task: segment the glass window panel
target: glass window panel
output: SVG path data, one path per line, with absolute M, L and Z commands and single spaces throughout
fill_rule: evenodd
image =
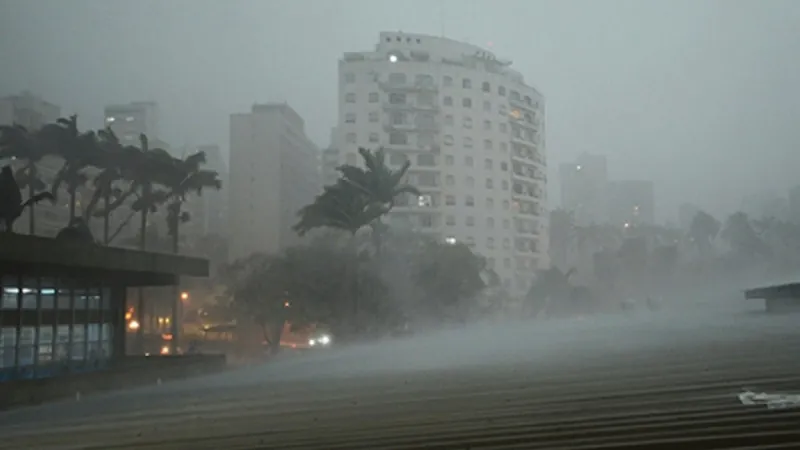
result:
M 59 325 L 57 328 L 56 341 L 56 345 L 54 355 L 54 359 L 59 360 L 66 360 L 68 357 L 68 352 L 70 336 L 70 325 Z
M 0 304 L 0 308 L 5 309 L 17 309 L 19 288 L 18 283 L 18 278 L 14 276 L 4 276 L 2 279 L 3 290 L 2 303 Z
M 101 347 L 101 353 L 103 357 L 107 358 L 112 355 L 112 349 L 113 329 L 112 325 L 108 324 L 103 324 L 101 327 L 102 334 Z
M 36 309 L 37 305 L 37 294 L 38 284 L 36 278 L 26 278 L 23 280 L 22 297 L 22 308 L 27 310 Z
M 51 310 L 55 308 L 56 296 L 55 284 L 55 280 L 46 278 L 40 279 L 40 285 L 41 307 L 44 310 Z
M 3 327 L 0 331 L 0 367 L 6 368 L 14 366 L 16 350 L 16 327 Z
M 78 360 L 83 360 L 85 356 L 85 352 L 86 332 L 84 325 L 75 325 L 72 330 L 72 349 L 71 358 L 73 361 Z
M 66 287 L 58 288 L 57 297 L 57 306 L 59 310 L 70 310 L 70 289 Z
M 49 325 L 39 327 L 38 352 L 39 352 L 38 359 L 39 363 L 46 363 L 53 360 L 53 327 Z
M 87 291 L 82 288 L 75 288 L 74 291 L 75 310 L 86 310 L 88 302 L 87 301 Z
M 100 289 L 92 289 L 88 291 L 88 310 L 96 310 L 100 309 Z
M 25 326 L 21 328 L 19 347 L 19 366 L 28 366 L 34 364 L 34 356 L 36 327 Z
M 111 310 L 111 289 L 107 288 L 103 288 L 101 291 L 102 295 L 101 306 L 103 310 Z

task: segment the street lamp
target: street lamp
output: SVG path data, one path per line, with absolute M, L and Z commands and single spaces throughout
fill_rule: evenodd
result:
M 186 291 L 182 291 L 180 295 L 181 300 L 186 301 L 188 300 L 190 296 L 188 292 Z

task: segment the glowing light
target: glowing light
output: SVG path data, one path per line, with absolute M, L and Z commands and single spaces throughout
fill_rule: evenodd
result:
M 289 301 L 285 301 L 284 303 L 284 307 L 288 308 L 289 306 L 290 308 L 290 303 Z
M 160 351 L 160 354 L 165 355 L 169 354 L 170 353 L 170 349 L 169 346 L 163 346 Z
M 456 238 L 451 236 L 447 237 L 446 236 L 445 241 L 446 243 L 452 245 L 456 244 Z
M 129 322 L 128 327 L 130 330 L 134 331 L 139 329 L 140 327 L 139 321 L 133 320 Z
M 389 57 L 389 62 L 392 63 L 396 63 L 398 61 L 398 57 L 396 55 L 392 54 Z
M 181 300 L 185 301 L 188 300 L 190 296 L 188 292 L 184 291 L 183 291 L 180 295 Z
M 582 170 L 582 166 L 581 165 L 577 165 L 576 168 L 577 172 L 578 171 Z

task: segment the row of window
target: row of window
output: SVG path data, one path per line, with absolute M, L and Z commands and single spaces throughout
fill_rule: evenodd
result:
M 512 90 L 508 94 L 510 100 L 524 104 L 534 109 L 539 109 L 539 104 L 528 95 L 522 96 L 518 91 Z M 403 73 L 390 73 L 387 80 L 389 84 L 398 85 L 402 85 L 408 82 L 407 74 Z M 414 80 L 415 84 L 422 85 L 433 84 L 434 80 L 433 76 L 426 74 L 416 74 Z M 455 86 L 455 79 L 451 76 L 444 76 L 442 79 L 442 86 L 449 88 Z M 490 82 L 485 81 L 480 83 L 480 91 L 484 93 L 491 94 L 493 90 Z M 473 83 L 471 78 L 461 78 L 460 85 L 462 89 L 473 89 Z M 355 73 L 347 72 L 343 77 L 346 84 L 356 84 L 356 77 Z M 504 97 L 507 95 L 507 90 L 505 86 L 499 85 L 496 90 L 498 96 Z M 370 81 L 379 81 L 374 75 L 370 74 Z
M 14 310 L 18 309 L 29 310 L 37 309 L 37 301 L 40 309 L 45 310 L 59 309 L 64 310 L 72 309 L 79 310 L 111 310 L 110 290 L 106 289 L 77 289 L 44 287 L 37 290 L 33 279 L 30 283 L 23 282 L 23 286 L 33 286 L 31 287 L 18 287 L 16 278 L 3 278 L 2 298 L 0 302 L 0 310 Z
M 18 329 L 14 327 L 4 327 L 0 329 L 0 369 L 38 365 L 47 365 L 67 361 L 91 361 L 108 359 L 112 355 L 113 344 L 112 340 L 113 326 L 107 323 L 102 324 L 88 323 L 89 324 L 24 326 Z
M 436 105 L 436 98 L 434 93 L 422 92 L 414 95 L 413 97 L 405 93 L 388 93 L 388 104 L 398 106 L 413 106 L 423 108 L 434 108 Z M 501 104 L 497 108 L 498 114 L 504 118 L 509 117 L 518 120 L 524 120 L 533 125 L 535 123 L 533 114 L 527 113 L 523 113 L 518 109 L 511 109 L 510 112 L 506 105 Z M 346 104 L 353 104 L 357 103 L 357 94 L 352 92 L 345 94 L 344 99 Z M 446 107 L 453 107 L 455 103 L 453 96 L 442 96 L 442 105 Z M 368 93 L 368 103 L 375 104 L 380 102 L 380 94 L 376 92 Z M 460 103 L 462 108 L 469 109 L 473 108 L 473 100 L 468 97 L 463 97 Z M 487 100 L 482 102 L 482 109 L 484 112 L 491 113 L 493 109 L 491 102 Z M 355 123 L 355 115 L 349 117 L 354 121 L 348 123 Z

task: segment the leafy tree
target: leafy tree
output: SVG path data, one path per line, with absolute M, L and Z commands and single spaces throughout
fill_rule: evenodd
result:
M 181 209 L 190 192 L 200 196 L 205 189 L 210 188 L 219 190 L 222 186 L 217 171 L 203 170 L 199 167 L 206 162 L 206 156 L 204 152 L 199 152 L 189 156 L 183 160 L 177 161 L 176 164 L 179 170 L 174 178 L 170 179 L 170 184 L 168 185 L 170 200 L 167 211 L 167 218 L 168 232 L 172 238 L 172 249 L 174 253 L 178 253 L 179 241 L 179 225 L 190 220 L 189 214 Z
M 484 258 L 474 254 L 468 246 L 462 243 L 449 244 L 434 242 L 424 248 L 416 263 L 417 270 L 412 281 L 418 283 L 425 295 L 425 300 L 432 313 L 442 318 L 451 317 L 464 321 L 464 314 L 472 305 L 474 299 L 488 285 L 483 278 L 486 273 L 486 262 Z
M 29 234 L 35 234 L 35 217 L 34 204 L 44 197 L 54 200 L 51 195 L 37 195 L 38 192 L 44 191 L 47 187 L 40 177 L 37 165 L 44 157 L 48 156 L 48 148 L 43 144 L 39 134 L 34 132 L 29 132 L 26 128 L 19 125 L 0 126 L 0 160 L 12 159 L 22 161 L 23 165 L 14 175 L 15 182 L 20 189 L 27 189 L 30 203 L 25 203 L 29 210 Z M 14 221 L 20 216 L 16 216 Z
M 718 234 L 720 230 L 720 223 L 711 215 L 703 211 L 699 211 L 693 218 L 690 224 L 689 233 L 698 250 L 701 255 L 706 255 L 712 250 L 712 243 L 714 239 Z
M 37 193 L 23 202 L 21 192 L 10 166 L 4 166 L 0 172 L 0 218 L 4 227 L 4 232 L 13 232 L 13 227 L 14 223 L 21 215 L 25 208 L 29 207 L 36 203 L 45 199 L 52 199 L 52 195 L 49 192 Z
M 114 132 L 109 128 L 97 131 L 99 150 L 97 154 L 96 166 L 101 171 L 91 180 L 94 188 L 91 199 L 84 210 L 84 221 L 88 221 L 92 217 L 99 216 L 103 218 L 103 244 L 108 245 L 111 239 L 109 226 L 113 202 L 122 197 L 123 191 L 116 185 L 123 180 L 123 172 L 126 162 L 123 157 L 125 151 Z M 103 209 L 96 214 L 97 207 L 101 199 L 103 200 Z
M 731 215 L 726 221 L 724 229 L 722 230 L 721 237 L 727 241 L 733 251 L 747 257 L 766 256 L 770 254 L 769 248 L 757 234 L 754 229 L 747 214 L 742 212 L 738 212 Z
M 87 167 L 99 165 L 100 149 L 98 145 L 96 134 L 92 131 L 83 133 L 79 131 L 77 123 L 77 116 L 73 115 L 68 118 L 59 118 L 55 124 L 47 125 L 41 130 L 43 135 L 56 152 L 64 161 L 61 168 L 57 173 L 51 187 L 52 194 L 57 199 L 61 186 L 65 185 L 69 198 L 69 222 L 71 225 L 76 216 L 77 191 L 85 186 L 90 178 L 83 172 Z

